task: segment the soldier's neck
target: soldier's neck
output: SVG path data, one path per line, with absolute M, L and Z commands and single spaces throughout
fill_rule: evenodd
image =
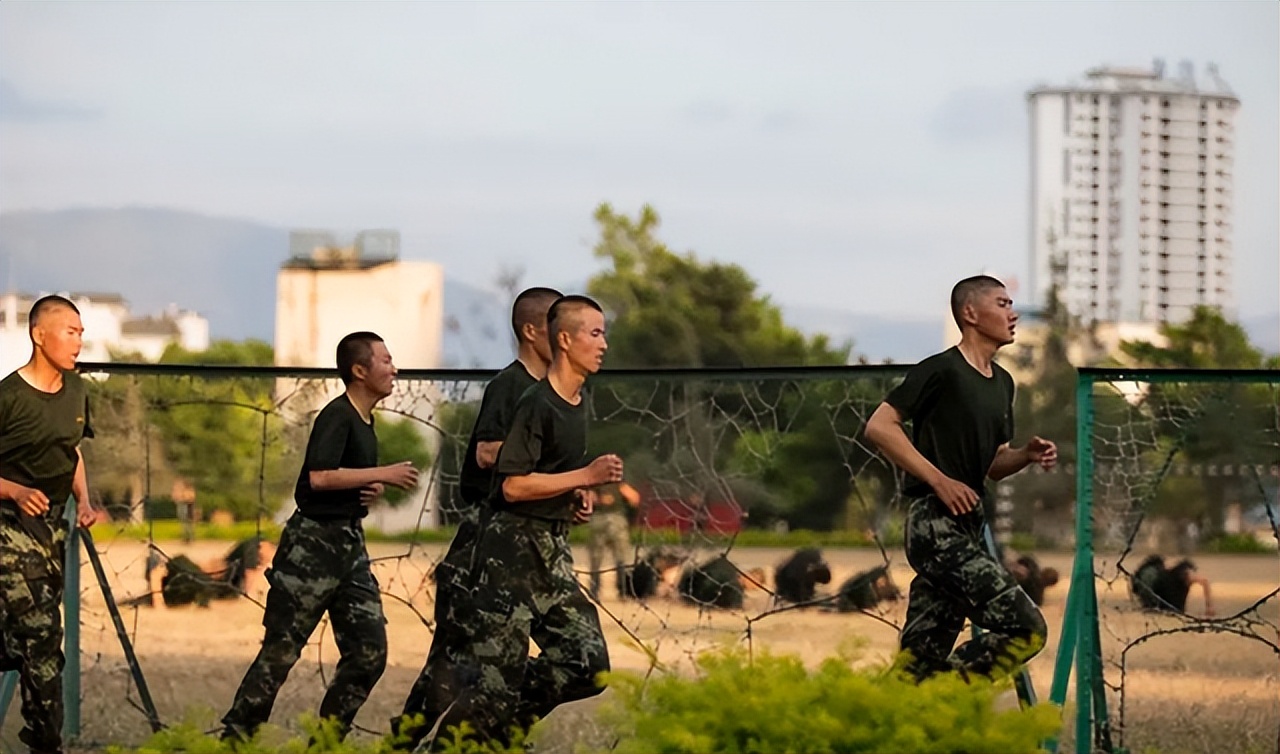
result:
M 533 347 L 522 343 L 517 352 L 517 359 L 534 379 L 539 381 L 547 375 L 548 367 L 547 363 L 543 361 L 541 357 Z
M 55 393 L 62 389 L 63 377 L 61 370 L 36 351 L 26 365 L 18 370 L 20 376 L 29 384 L 36 389 L 48 393 Z

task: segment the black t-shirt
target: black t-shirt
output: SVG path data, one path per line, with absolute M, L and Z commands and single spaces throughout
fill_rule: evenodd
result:
M 552 474 L 576 470 L 586 466 L 587 422 L 586 395 L 576 406 L 569 403 L 556 392 L 548 380 L 544 379 L 528 389 L 519 400 L 510 430 L 500 451 L 496 467 L 498 482 L 507 477 L 537 473 Z M 490 499 L 495 509 L 532 517 L 553 520 L 571 520 L 578 505 L 578 498 L 572 491 L 550 499 L 514 503 L 507 502 L 498 483 Z
M 328 520 L 365 517 L 368 512 L 367 506 L 360 501 L 360 489 L 316 490 L 311 489 L 309 475 L 311 471 L 372 468 L 378 465 L 377 439 L 371 418 L 367 424 L 345 393 L 328 403 L 317 415 L 308 440 L 305 459 L 295 488 L 295 502 L 303 515 L 316 520 Z
M 912 441 L 916 448 L 945 475 L 967 485 L 980 495 L 984 494 L 986 476 L 999 447 L 1012 439 L 1014 383 L 1008 372 L 993 361 L 991 377 L 986 377 L 968 363 L 956 346 L 926 359 L 909 370 L 904 380 L 884 400 L 911 422 Z M 905 495 L 921 498 L 933 492 L 924 482 L 908 476 Z
M 495 472 L 494 468 L 482 469 L 476 459 L 476 452 L 479 442 L 504 442 L 511 427 L 518 401 L 525 391 L 538 382 L 518 359 L 505 368 L 486 386 L 479 411 L 470 438 L 460 475 L 460 494 L 464 501 L 472 505 L 479 505 L 491 495 Z
M 39 490 L 49 499 L 50 507 L 45 518 L 60 517 L 71 494 L 78 461 L 77 448 L 82 438 L 93 437 L 86 388 L 79 374 L 73 371 L 63 372 L 63 385 L 57 392 L 47 393 L 33 387 L 16 370 L 0 381 L 0 478 Z M 0 505 L 15 514 L 19 510 L 12 500 L 2 500 Z

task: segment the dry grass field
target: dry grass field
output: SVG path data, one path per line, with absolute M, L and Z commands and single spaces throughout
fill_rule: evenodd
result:
M 1280 658 L 1262 642 L 1225 634 L 1178 633 L 1151 640 L 1130 651 L 1125 659 L 1124 740 L 1131 752 L 1275 752 L 1280 724 Z M 745 612 L 706 613 L 667 600 L 643 605 L 606 599 L 604 620 L 614 669 L 640 671 L 650 668 L 649 654 L 636 643 L 641 641 L 667 668 L 680 669 L 699 650 L 749 640 L 753 648 L 800 655 L 815 664 L 850 640 L 863 641 L 865 662 L 884 662 L 892 655 L 906 603 L 888 606 L 880 619 L 810 610 L 789 611 L 752 620 L 767 609 L 767 595 L 751 593 Z M 124 616 L 162 720 L 170 723 L 189 715 L 212 723 L 226 708 L 262 637 L 260 607 L 242 598 L 205 608 L 125 608 Z M 431 591 L 423 576 L 442 553 L 443 545 L 422 546 L 405 558 L 406 545 L 378 544 L 371 546 L 383 590 L 404 599 L 386 598 L 391 654 L 387 671 L 356 723 L 380 735 L 397 712 L 424 659 L 432 632 L 418 614 L 430 617 Z M 148 734 L 121 650 L 92 574 L 86 565 L 83 631 L 83 739 L 91 745 L 139 743 Z M 1201 572 L 1211 579 L 1220 616 L 1242 610 L 1280 583 L 1280 564 L 1275 556 L 1204 556 L 1197 558 Z M 330 637 L 322 627 L 280 695 L 272 720 L 286 726 L 317 706 L 337 653 Z M 1153 617 L 1131 609 L 1124 585 L 1099 583 L 1105 656 L 1118 664 L 1123 645 L 1155 629 L 1179 626 L 1177 618 Z M 542 751 L 571 751 L 575 743 L 590 742 L 592 701 L 563 707 L 542 726 Z M 104 557 L 118 598 L 144 591 L 145 544 L 118 542 L 108 546 Z M 1030 666 L 1041 699 L 1048 696 L 1066 594 L 1065 581 L 1049 590 L 1045 612 L 1052 630 L 1048 647 Z M 836 582 L 881 562 L 875 550 L 828 550 Z M 737 549 L 732 556 L 741 568 L 772 567 L 787 555 L 781 549 Z M 197 561 L 224 553 L 227 543 L 202 542 L 189 546 L 164 542 L 166 553 L 186 552 Z M 0 751 L 16 751 L 19 722 L 16 702 L 4 722 Z M 895 579 L 904 592 L 912 576 L 901 553 L 892 553 Z M 1069 554 L 1046 554 L 1041 562 L 1069 574 Z M 1263 617 L 1273 624 L 1280 623 L 1275 600 L 1265 605 Z M 1194 612 L 1204 604 L 1193 590 L 1189 608 Z M 1119 693 L 1108 696 L 1113 715 L 1118 714 Z M 1107 679 L 1117 684 L 1121 672 L 1113 665 Z

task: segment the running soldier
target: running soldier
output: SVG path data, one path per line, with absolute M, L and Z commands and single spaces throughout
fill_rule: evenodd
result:
M 900 640 L 908 671 L 918 679 L 949 670 L 984 676 L 1026 661 L 1041 650 L 1046 640 L 1046 624 L 1039 610 L 1000 562 L 987 551 L 982 533 L 985 479 L 1001 480 L 1035 462 L 1047 469 L 1056 465 L 1057 453 L 1055 444 L 1035 436 L 1022 448 L 1012 448 L 1014 383 L 1010 375 L 993 360 L 998 349 L 1013 342 L 1018 318 L 1004 284 L 990 276 L 977 276 L 960 281 L 951 293 L 951 311 L 962 333 L 959 345 L 918 363 L 877 409 L 867 424 L 866 437 L 910 477 L 905 491 L 910 503 L 905 545 L 908 560 L 917 574 L 910 587 L 906 621 Z M 987 632 L 952 651 L 967 618 Z M 908 419 L 912 423 L 910 439 L 903 425 Z
M 601 693 L 598 675 L 609 670 L 609 659 L 597 611 L 577 583 L 567 536 L 571 524 L 589 515 L 593 496 L 582 491 L 622 480 L 623 462 L 614 454 L 586 462 L 588 413 L 582 390 L 586 378 L 599 370 L 607 347 L 604 317 L 599 305 L 584 296 L 567 296 L 556 301 L 547 315 L 554 357 L 546 378 L 523 394 L 497 462 L 498 483 L 490 500 L 492 511 L 476 545 L 466 609 L 454 612 L 467 621 L 469 665 L 462 690 L 439 721 L 441 732 L 468 721 L 482 740 L 508 742 L 512 727 L 525 728 L 561 704 Z M 528 657 L 531 637 L 541 650 L 537 657 Z
M 385 621 L 378 585 L 371 571 L 361 522 L 368 512 L 367 505 L 380 497 L 387 484 L 408 490 L 417 485 L 418 473 L 408 461 L 379 467 L 372 411 L 376 403 L 391 394 L 397 371 L 382 339 L 372 332 L 347 334 L 337 345 L 336 365 L 347 390 L 324 407 L 316 416 L 295 490 L 297 509 L 286 524 L 267 579 L 270 585 L 263 621 L 266 630 L 262 647 L 242 682 L 224 719 L 223 740 L 246 741 L 268 720 L 277 694 L 323 615 L 328 613 L 341 658 L 318 711 L 321 718 L 336 721 L 339 735 L 344 736 L 385 667 L 387 652 Z
M 631 546 L 627 507 L 636 508 L 642 500 L 639 492 L 625 482 L 617 485 L 610 485 L 598 491 L 593 514 L 588 524 L 588 549 L 590 592 L 593 599 L 599 602 L 599 595 L 604 557 L 607 553 L 612 555 L 619 598 L 628 598 L 625 572 Z
M 426 662 L 407 697 L 402 715 L 391 720 L 392 734 L 398 745 L 414 748 L 461 690 L 454 657 L 469 644 L 463 627 L 465 621 L 454 613 L 454 603 L 467 583 L 472 554 L 481 524 L 482 509 L 493 488 L 496 459 L 513 421 L 517 403 L 524 392 L 545 377 L 552 358 L 547 319 L 549 308 L 562 294 L 550 288 L 530 288 L 517 295 L 512 308 L 512 326 L 517 339 L 517 358 L 486 385 L 460 474 L 460 493 L 465 505 L 457 531 L 444 558 L 435 569 L 436 594 L 434 608 L 435 631 Z M 421 724 L 411 722 L 420 714 Z
M 69 529 L 63 512 L 70 496 L 76 499 L 78 525 L 88 528 L 106 517 L 90 504 L 84 460 L 79 446 L 82 439 L 93 436 L 85 387 L 74 367 L 81 349 L 83 328 L 78 309 L 68 298 L 48 295 L 35 302 L 27 320 L 33 354 L 27 363 L 0 381 L 0 670 L 18 670 L 20 678 L 23 726 L 18 738 L 34 752 L 56 752 L 62 750 L 63 704 L 62 672 L 65 660 L 62 649 L 63 633 L 60 610 L 64 584 L 65 542 Z

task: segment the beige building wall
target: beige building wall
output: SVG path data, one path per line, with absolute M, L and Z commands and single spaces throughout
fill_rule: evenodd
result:
M 386 342 L 396 364 L 402 370 L 440 367 L 443 326 L 443 267 L 432 262 L 395 260 L 363 268 L 328 269 L 284 268 L 278 272 L 275 332 L 275 359 L 277 366 L 335 367 L 335 348 L 342 337 L 352 331 L 369 330 L 378 333 Z
M 331 260 L 317 259 L 310 263 L 288 264 L 278 272 L 275 332 L 275 365 L 334 368 L 336 345 L 348 333 L 365 330 L 375 332 L 384 339 L 398 369 L 429 369 L 441 366 L 443 325 L 443 270 L 440 265 L 426 261 L 363 260 L 351 255 Z M 398 510 L 379 504 L 371 508 L 366 525 L 391 533 L 438 525 L 436 497 L 429 469 L 425 469 L 422 484 Z M 315 412 L 344 389 L 337 379 L 314 384 L 282 379 L 277 387 L 285 409 L 298 421 L 309 423 Z M 432 416 L 440 397 L 433 386 L 401 382 L 383 405 L 418 416 Z M 439 452 L 439 439 L 423 425 L 418 427 L 433 456 Z M 405 420 L 384 411 L 379 414 L 378 422 Z M 279 512 L 282 520 L 293 512 L 292 499 Z

